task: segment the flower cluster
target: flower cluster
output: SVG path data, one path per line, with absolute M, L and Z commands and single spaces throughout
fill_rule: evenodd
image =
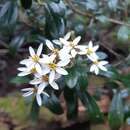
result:
M 33 93 L 36 97 L 37 102 L 40 107 L 42 104 L 42 95 L 45 95 L 49 97 L 48 93 L 45 92 L 45 88 L 50 85 L 53 89 L 57 90 L 60 88 L 59 87 L 57 83 L 57 79 L 58 79 L 63 75 L 67 75 L 68 73 L 65 68 L 71 63 L 72 59 L 73 59 L 78 55 L 85 55 L 89 58 L 88 59 L 92 61 L 92 64 L 90 68 L 90 72 L 95 72 L 95 74 L 98 74 L 100 69 L 104 71 L 107 71 L 106 67 L 104 65 L 108 64 L 108 62 L 106 61 L 99 61 L 99 59 L 96 53 L 96 52 L 99 47 L 98 45 L 94 46 L 93 45 L 92 41 L 90 41 L 88 45 L 79 45 L 78 43 L 80 42 L 81 38 L 80 36 L 76 37 L 75 39 L 71 40 L 71 36 L 72 32 L 68 32 L 63 38 L 59 38 L 58 40 L 54 40 L 51 42 L 50 40 L 46 40 L 46 45 L 50 51 L 49 52 L 51 53 L 47 54 L 42 54 L 43 44 L 40 44 L 40 45 L 35 53 L 34 49 L 31 47 L 29 47 L 29 51 L 30 55 L 29 58 L 20 61 L 20 64 L 25 67 L 21 67 L 17 69 L 19 70 L 18 76 L 34 75 L 32 76 L 35 78 L 28 83 L 35 86 L 31 88 L 25 88 L 21 90 L 24 92 L 23 96 L 26 97 L 32 95 Z

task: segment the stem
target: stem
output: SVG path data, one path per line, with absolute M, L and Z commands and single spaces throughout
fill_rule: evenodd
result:
M 69 7 L 73 10 L 72 11 L 80 15 L 92 18 L 95 18 L 96 20 L 99 20 L 94 17 L 96 16 L 94 16 L 94 15 L 88 12 L 83 12 L 78 9 L 74 7 L 71 1 L 72 0 L 64 0 L 68 3 Z M 126 23 L 122 21 L 116 20 L 112 18 L 108 18 L 108 21 L 112 23 L 120 25 L 124 25 L 128 27 L 130 27 L 130 24 Z

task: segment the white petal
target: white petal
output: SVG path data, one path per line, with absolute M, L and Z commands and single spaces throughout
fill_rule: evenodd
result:
M 77 53 L 74 48 L 73 50 L 72 48 L 71 53 L 72 57 L 74 58 L 77 54 Z
M 99 46 L 100 45 L 97 45 L 93 47 L 93 50 L 94 52 L 98 50 Z
M 47 67 L 43 67 L 41 74 L 44 75 L 48 74 L 50 71 L 51 70 Z
M 39 78 L 40 79 L 34 79 L 30 81 L 30 84 L 34 85 L 39 84 L 43 81 Z
M 32 57 L 35 55 L 35 52 L 33 48 L 31 47 L 29 47 L 29 52 Z
M 107 71 L 107 68 L 101 65 L 98 65 L 101 70 L 106 71 Z
M 104 65 L 108 64 L 108 61 L 100 61 L 99 63 L 100 65 Z
M 60 46 L 63 44 L 58 40 L 53 40 L 53 43 Z
M 99 74 L 99 70 L 97 66 L 95 69 L 95 74 L 98 75 Z
M 49 75 L 49 83 L 52 83 L 54 81 L 55 77 L 55 71 L 51 71 Z
M 70 60 L 71 59 L 66 59 L 68 60 L 62 60 L 57 63 L 57 66 L 63 67 L 69 64 Z
M 90 68 L 90 72 L 93 72 L 97 66 L 96 65 L 92 65 Z
M 48 97 L 51 97 L 44 91 L 41 93 L 45 95 Z
M 26 71 L 28 69 L 25 67 L 20 67 L 18 68 L 17 69 L 17 70 L 22 71 Z
M 54 49 L 54 47 L 52 43 L 48 40 L 46 40 L 46 44 L 49 49 L 52 50 Z
M 68 73 L 65 69 L 58 67 L 56 70 L 56 72 L 62 75 L 68 75 Z
M 39 56 L 41 55 L 43 47 L 43 46 L 42 42 L 38 48 L 37 53 L 38 57 Z
M 18 72 L 18 76 L 23 77 L 21 76 L 25 76 L 30 74 L 32 73 L 28 71 L 24 71 L 19 73 Z
M 36 93 L 41 94 L 47 85 L 49 83 L 44 82 L 42 83 L 38 86 L 38 92 Z
M 88 48 L 92 48 L 93 46 L 93 44 L 91 40 L 88 45 Z
M 63 44 L 68 46 L 70 43 L 66 40 L 62 38 L 60 38 L 60 42 Z
M 67 33 L 64 37 L 65 40 L 69 40 L 71 35 L 72 31 L 71 31 Z
M 81 36 L 76 37 L 73 41 L 73 44 L 76 45 L 78 44 L 81 39 Z
M 56 56 L 57 55 L 52 55 L 49 57 L 49 61 L 52 62 L 55 60 Z
M 26 65 L 31 64 L 32 61 L 29 59 L 25 59 L 21 61 L 20 60 L 20 64 Z
M 33 88 L 25 88 L 20 90 L 24 92 L 25 91 L 33 91 L 35 89 Z
M 36 94 L 36 99 L 39 106 L 43 105 L 42 104 L 42 100 L 40 95 L 38 94 Z
M 25 93 L 24 92 L 23 97 L 25 97 L 29 96 L 33 94 L 33 91 L 30 91 Z
M 40 67 L 39 63 L 36 63 L 35 67 L 38 73 L 41 73 L 42 72 L 41 65 Z
M 78 45 L 74 47 L 81 50 L 86 50 L 86 46 L 82 45 Z
M 56 90 L 60 89 L 59 88 L 56 82 L 53 82 L 49 84 L 53 87 L 51 88 L 54 88 Z

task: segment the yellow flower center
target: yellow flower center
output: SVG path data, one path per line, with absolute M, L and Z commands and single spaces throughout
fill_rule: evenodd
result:
M 37 71 L 35 67 L 31 69 L 31 73 L 33 74 L 37 73 Z
M 95 60 L 93 63 L 97 65 L 99 62 L 98 60 Z
M 37 88 L 33 88 L 33 92 L 36 93 L 37 93 Z
M 38 62 L 40 58 L 39 57 L 38 55 L 34 55 L 32 58 L 32 59 L 34 62 Z
M 50 69 L 55 70 L 57 66 L 55 63 L 50 63 L 49 66 Z
M 86 51 L 88 55 L 91 55 L 93 52 L 94 51 L 90 48 L 87 48 Z
M 59 50 L 55 48 L 55 50 L 54 48 L 52 52 L 55 54 L 58 54 Z
M 70 46 L 73 48 L 75 48 L 75 46 L 73 42 L 70 42 Z
M 42 75 L 42 80 L 46 82 L 48 82 L 49 78 L 48 75 L 44 75 L 43 77 Z

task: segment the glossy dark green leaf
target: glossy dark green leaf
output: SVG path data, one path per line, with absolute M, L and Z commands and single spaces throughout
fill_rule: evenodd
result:
M 8 3 L 7 1 L 1 9 L 0 12 L 0 21 L 1 27 L 9 27 L 15 24 L 18 16 L 18 7 L 16 2 L 12 1 L 8 1 Z
M 60 3 L 57 4 L 57 3 L 52 2 L 49 4 L 48 5 L 51 11 L 55 17 L 64 17 L 65 16 L 66 6 L 65 5 L 61 0 Z
M 125 26 L 121 26 L 118 31 L 117 36 L 118 40 L 123 41 L 127 41 L 129 39 L 130 33 L 130 29 L 129 28 Z
M 31 80 L 27 77 L 19 77 L 17 76 L 15 77 L 10 80 L 10 83 L 16 84 L 20 85 L 18 84 L 24 84 L 29 82 Z
M 58 3 L 61 1 L 59 0 L 49 0 L 57 3 Z
M 25 41 L 27 37 L 27 32 L 25 33 L 26 32 L 22 33 L 19 35 L 13 38 L 10 44 L 10 51 L 12 55 L 15 55 L 18 50 L 23 44 Z
M 62 114 L 63 112 L 62 105 L 61 107 L 60 100 L 55 96 L 57 95 L 51 94 L 49 98 L 45 97 L 43 99 L 43 104 L 51 111 L 56 114 Z M 44 99 L 45 98 L 47 99 Z
M 37 103 L 36 98 L 35 98 L 32 104 L 30 113 L 30 117 L 32 121 L 37 122 L 38 120 L 40 108 Z
M 65 87 L 64 91 L 64 95 L 66 103 L 67 109 L 67 118 L 70 119 L 76 119 L 78 113 L 78 109 L 77 111 L 78 107 L 78 103 L 77 94 L 76 95 L 75 89 L 71 89 L 67 87 Z
M 87 88 L 88 84 L 88 80 L 86 75 L 81 74 L 81 75 L 78 76 L 78 84 L 81 90 L 85 91 Z
M 109 0 L 108 2 L 108 6 L 111 10 L 116 11 L 118 4 L 118 0 Z
M 109 114 L 108 118 L 110 127 L 114 130 L 116 130 L 120 128 L 123 123 L 124 117 L 124 112 L 122 98 L 120 93 L 118 91 L 114 96 L 112 101 Z
M 66 84 L 69 88 L 74 88 L 76 85 L 78 81 L 78 75 L 76 71 L 76 69 L 77 68 L 73 67 L 67 70 L 69 74 L 65 76 L 65 80 Z
M 27 9 L 31 8 L 32 4 L 32 0 L 20 0 L 21 2 L 22 7 L 26 9 Z
M 103 114 L 101 113 L 99 108 L 94 98 L 91 96 L 90 95 L 88 92 L 84 91 L 85 92 L 80 92 L 78 91 L 79 96 L 81 101 L 86 108 L 87 114 L 88 112 L 89 120 L 90 120 L 97 123 L 102 122 L 103 122 L 104 118 L 103 120 Z
M 65 19 L 62 17 L 56 17 L 58 16 L 54 15 L 54 11 L 53 13 L 52 10 L 49 5 L 50 4 L 46 4 L 45 7 L 46 21 L 45 29 L 46 33 L 47 36 L 53 38 L 59 38 L 59 37 L 64 35 L 65 29 Z

